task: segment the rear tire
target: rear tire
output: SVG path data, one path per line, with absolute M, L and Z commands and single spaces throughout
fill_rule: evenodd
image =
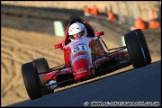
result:
M 49 70 L 49 66 L 47 60 L 44 58 L 38 58 L 40 59 L 33 60 L 34 65 L 35 64 L 38 74 L 42 72 L 47 72 L 45 71 Z M 42 88 L 41 92 L 42 90 L 42 95 L 47 95 L 45 94 L 53 93 L 54 90 L 52 90 L 47 87 L 43 88 Z M 42 85 L 46 83 L 46 79 L 45 81 L 44 77 L 46 73 L 42 74 L 40 74 L 39 77 L 40 81 L 40 85 L 42 86 L 44 86 Z
M 33 99 L 31 100 L 38 98 L 42 96 L 41 91 L 39 87 L 39 79 L 36 71 L 37 71 L 33 63 L 31 62 L 27 63 L 22 65 L 22 73 L 23 79 L 25 86 L 27 92 L 29 97 L 31 98 L 29 99 Z
M 143 33 L 140 29 L 136 29 L 138 30 L 131 31 L 124 36 L 127 49 L 128 49 L 129 55 L 131 59 L 132 64 L 134 68 L 139 68 L 146 65 L 151 63 L 151 58 L 147 43 L 145 37 Z

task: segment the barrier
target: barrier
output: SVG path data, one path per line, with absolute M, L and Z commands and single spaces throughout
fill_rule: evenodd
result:
M 65 35 L 65 33 L 64 30 L 65 32 L 63 25 L 61 21 L 55 21 L 53 22 L 54 26 L 54 32 L 55 36 L 62 37 L 66 36 Z

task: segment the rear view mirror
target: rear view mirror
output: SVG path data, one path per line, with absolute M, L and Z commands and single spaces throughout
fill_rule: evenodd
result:
M 63 46 L 62 48 L 62 43 L 61 43 L 54 45 L 55 50 L 56 49 L 61 48 L 62 50 Z
M 98 31 L 100 32 L 96 32 L 95 34 L 97 37 L 101 37 L 99 36 L 104 35 L 104 32 L 102 31 Z

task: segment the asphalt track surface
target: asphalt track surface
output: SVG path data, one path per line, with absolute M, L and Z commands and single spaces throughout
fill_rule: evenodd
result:
M 73 107 L 77 106 L 81 107 L 88 106 L 96 105 L 95 102 L 100 106 L 107 102 L 108 103 L 109 101 L 109 104 L 105 104 L 110 106 L 113 105 L 117 106 L 122 104 L 126 106 L 132 105 L 151 106 L 149 105 L 157 106 L 161 106 L 161 61 L 158 61 L 141 68 L 129 70 L 122 73 L 99 80 L 83 85 L 72 88 L 62 91 L 54 93 L 44 96 L 41 98 L 34 100 L 28 100 L 7 106 L 5 107 L 57 107 L 55 106 L 62 107 Z M 117 102 L 119 103 L 114 103 L 112 102 Z M 121 102 L 125 102 L 124 104 Z
M 25 100 L 25 101 L 6 106 L 7 107 L 23 107 L 21 106 L 30 107 L 52 107 L 56 106 L 60 107 L 81 106 L 91 106 L 91 103 L 96 102 L 149 102 L 153 102 L 157 103 L 154 105 L 161 105 L 161 80 L 160 82 L 161 76 L 161 64 L 160 66 L 161 62 L 160 60 L 159 62 L 153 63 L 145 67 L 133 70 L 126 71 L 114 76 L 112 76 L 83 85 L 61 91 L 44 96 L 41 98 L 34 100 Z M 87 17 L 89 18 L 84 18 L 88 20 L 87 21 L 92 23 L 93 27 L 97 28 L 95 29 L 106 31 L 105 34 L 110 34 L 114 36 L 112 36 L 108 35 L 108 39 L 105 37 L 106 40 L 113 40 L 113 42 L 120 43 L 120 38 L 119 41 L 118 42 L 116 38 L 118 35 L 118 38 L 128 31 L 124 28 L 118 26 L 120 25 L 111 24 L 111 22 L 108 22 L 99 18 Z M 53 33 L 53 26 L 50 21 L 54 19 L 52 18 L 47 20 L 43 19 L 39 20 L 43 26 L 44 28 L 36 27 L 32 27 L 28 25 L 24 27 L 29 29 L 34 28 L 39 28 L 39 30 L 44 32 Z M 3 23 L 5 23 L 1 25 L 13 26 L 16 25 L 16 27 L 22 28 L 22 25 L 17 25 L 19 24 L 15 22 L 20 20 L 20 18 L 15 17 L 13 18 L 12 14 L 8 17 L 2 15 Z M 156 36 L 160 37 L 157 42 L 153 33 L 146 32 L 146 39 L 148 39 L 148 43 L 150 45 L 152 45 L 149 40 L 153 40 L 158 44 L 161 39 L 161 35 L 158 32 L 162 30 L 158 30 Z M 23 17 L 22 21 L 26 21 L 26 22 L 22 24 L 28 24 L 29 21 L 36 22 L 36 20 L 32 17 Z M 97 24 L 93 23 L 96 22 L 100 22 L 101 26 Z M 44 30 L 45 27 L 49 29 L 48 30 Z M 76 13 L 71 11 L 70 9 L 70 13 Z M 80 13 L 76 12 L 77 14 L 81 14 L 81 11 Z M 37 25 L 37 22 L 33 24 Z M 158 46 L 154 44 L 153 45 L 153 46 Z M 103 26 L 106 27 L 103 29 Z M 121 28 L 122 29 L 117 29 L 117 28 Z M 12 21 L 11 19 L 11 15 L 12 17 Z M 68 19 L 70 16 L 66 18 Z M 19 17 L 21 16 L 20 14 Z M 96 27 L 94 26 L 97 25 Z M 97 103 L 100 104 L 102 103 Z

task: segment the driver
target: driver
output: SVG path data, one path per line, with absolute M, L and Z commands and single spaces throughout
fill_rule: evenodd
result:
M 76 39 L 83 37 L 87 35 L 87 30 L 84 24 L 79 22 L 76 22 L 71 25 L 70 26 L 68 32 L 70 39 L 73 41 Z

